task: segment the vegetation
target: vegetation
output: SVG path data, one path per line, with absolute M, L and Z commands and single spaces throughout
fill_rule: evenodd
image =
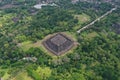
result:
M 59 7 L 52 6 L 54 7 L 46 6 L 39 10 L 33 8 L 34 5 L 37 4 L 38 0 L 5 0 L 0 3 L 0 78 L 7 80 L 120 80 L 120 37 L 119 30 L 120 25 L 117 25 L 117 30 L 115 27 L 116 24 L 120 24 L 120 8 L 116 8 L 118 9 L 112 13 L 101 20 L 92 25 L 91 28 L 78 34 L 76 32 L 78 29 L 83 27 L 115 6 L 108 3 L 100 3 L 102 4 L 95 3 L 83 2 L 79 2 L 75 4 L 71 3 L 71 0 L 66 0 L 54 1 Z M 62 56 L 54 57 L 45 51 L 42 46 L 41 42 L 47 35 L 52 34 L 59 32 L 64 32 L 69 35 L 74 37 L 74 39 L 80 44 L 72 51 Z M 4 8 L 2 7 L 12 3 L 15 7 Z M 30 60 L 33 56 L 36 60 Z

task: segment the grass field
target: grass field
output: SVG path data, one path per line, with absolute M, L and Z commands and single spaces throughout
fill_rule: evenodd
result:
M 27 72 L 23 71 L 24 72 L 21 72 L 13 78 L 10 80 L 34 80 L 32 78 L 28 76 Z
M 4 76 L 2 78 L 3 80 L 7 80 L 10 76 L 10 74 L 8 74 L 8 70 L 10 69 L 1 69 L 0 67 L 0 71 L 1 71 L 5 72 Z
M 74 27 L 75 30 L 79 29 L 81 26 L 83 24 L 90 21 L 90 16 L 89 16 L 86 14 L 82 13 L 82 14 L 77 15 L 79 14 L 75 15 L 74 14 L 74 18 L 78 19 L 78 25 Z
M 100 35 L 96 32 L 91 32 L 89 33 L 84 33 L 80 34 L 85 38 L 83 39 L 89 40 L 87 39 L 91 40 L 95 37 Z
M 36 43 L 34 43 L 31 41 L 27 41 L 20 43 L 19 44 L 21 49 L 23 49 L 25 51 L 29 50 L 31 47 L 40 47 L 41 45 L 41 40 L 37 41 Z
M 66 35 L 70 35 L 68 36 L 75 41 L 77 41 L 77 37 L 75 32 L 71 32 L 68 31 L 64 32 Z

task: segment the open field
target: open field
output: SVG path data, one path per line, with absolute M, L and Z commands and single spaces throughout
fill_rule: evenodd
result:
M 82 13 L 82 14 L 77 15 L 79 14 L 75 15 L 74 14 L 74 18 L 78 19 L 78 25 L 75 27 L 73 28 L 76 30 L 80 28 L 82 24 L 83 24 L 90 21 L 90 16 L 89 16 L 86 14 Z
M 13 78 L 10 80 L 34 80 L 32 78 L 28 76 L 27 72 L 23 71 L 24 72 L 21 72 Z
M 23 51 L 26 51 L 33 47 L 40 47 L 41 45 L 41 40 L 37 41 L 36 43 L 34 43 L 31 41 L 26 41 L 18 44 L 21 49 L 23 49 Z
M 91 33 L 86 34 L 88 33 L 83 33 L 82 35 L 86 40 L 90 39 L 88 40 L 92 40 L 94 37 L 99 36 L 98 33 L 94 32 L 89 32 Z
M 3 80 L 7 80 L 10 76 L 8 73 L 8 70 L 10 69 L 1 69 L 0 67 L 0 72 L 4 72 L 5 73 L 3 77 L 2 78 Z

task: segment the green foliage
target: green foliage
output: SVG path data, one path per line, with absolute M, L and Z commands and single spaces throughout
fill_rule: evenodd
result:
M 30 13 L 29 10 L 34 10 L 34 9 L 30 7 L 32 6 L 38 1 L 34 0 L 19 0 L 15 1 L 9 0 L 5 0 L 0 3 L 0 6 L 4 6 L 8 4 L 9 3 L 15 3 L 13 4 L 17 6 L 17 8 L 3 9 L 0 10 L 0 65 L 2 65 L 2 67 L 6 69 L 6 68 L 10 67 L 10 70 L 8 72 L 12 78 L 22 69 L 27 70 L 28 75 L 32 77 L 35 80 L 119 80 L 120 78 L 120 34 L 115 32 L 118 29 L 115 29 L 113 24 L 119 24 L 120 22 L 120 10 L 119 8 L 114 12 L 100 21 L 99 21 L 89 30 L 84 31 L 80 35 L 76 34 L 76 29 L 82 27 L 112 8 L 112 7 L 114 7 L 107 3 L 100 3 L 102 4 L 83 2 L 79 2 L 73 5 L 70 1 L 72 0 L 61 0 L 55 3 L 60 6 L 58 7 L 45 7 L 40 10 L 35 10 L 35 14 Z M 69 54 L 63 55 L 65 56 L 55 57 L 55 58 L 50 56 L 45 53 L 46 51 L 42 50 L 41 46 L 41 41 L 46 35 L 57 32 L 64 32 L 62 31 L 73 33 L 79 44 L 75 50 Z M 22 59 L 26 57 L 33 57 L 37 58 L 37 62 L 25 61 Z M 0 77 L 3 77 L 7 75 L 6 71 L 2 70 L 1 72 L 0 70 Z M 12 19 L 17 17 L 19 20 L 15 22 Z M 85 16 L 86 20 L 83 19 Z M 79 18 L 74 18 L 77 17 Z
M 36 71 L 31 68 L 28 68 L 27 71 L 28 71 L 28 75 L 29 75 L 35 80 L 42 80 L 40 76 Z
M 51 69 L 48 67 L 43 67 L 45 68 L 38 67 L 36 71 L 39 75 L 40 77 L 41 75 L 41 79 L 46 79 L 51 76 Z
M 6 74 L 5 73 L 4 71 L 0 71 L 0 77 L 2 77 Z

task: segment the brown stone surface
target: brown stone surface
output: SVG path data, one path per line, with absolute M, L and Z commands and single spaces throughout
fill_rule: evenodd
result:
M 62 36 L 63 35 L 58 34 L 57 35 L 52 38 L 51 37 L 51 42 L 56 45 L 59 46 L 63 44 L 68 40 Z
M 48 50 L 54 54 L 57 55 L 57 56 L 62 54 L 69 50 L 73 47 L 74 43 L 74 41 L 65 35 L 61 33 L 58 33 L 50 37 L 44 41 L 43 40 L 43 44 L 47 50 Z

